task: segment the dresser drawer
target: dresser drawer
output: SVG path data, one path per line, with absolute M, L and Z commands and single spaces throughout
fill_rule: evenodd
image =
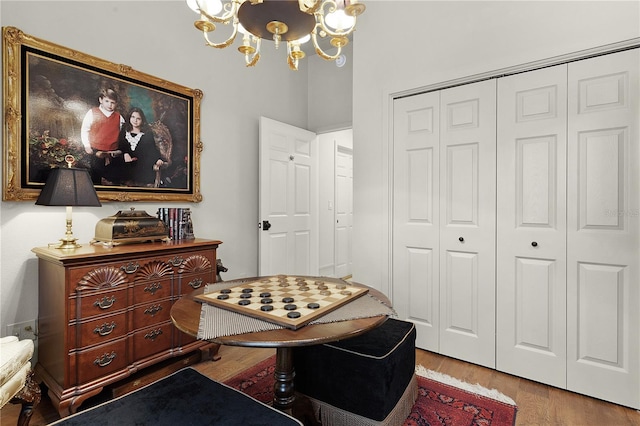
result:
M 126 286 L 118 289 L 112 289 L 100 291 L 89 291 L 77 292 L 75 297 L 69 300 L 70 319 L 85 319 L 100 315 L 110 314 L 128 308 L 129 304 Z
M 140 305 L 135 307 L 132 312 L 133 318 L 133 330 L 143 328 L 170 320 L 170 312 L 172 301 L 170 300 L 164 300 L 159 302 Z
M 162 279 L 136 282 L 136 284 L 133 289 L 133 304 L 147 303 L 170 297 L 172 293 L 171 285 L 171 278 L 167 279 Z
M 105 316 L 89 321 L 76 323 L 73 328 L 75 329 L 77 341 L 77 347 L 81 348 L 101 343 L 124 336 L 127 332 L 127 315 L 125 311 L 118 314 Z
M 191 292 L 215 281 L 212 277 L 212 272 L 207 273 L 181 275 L 176 293 L 181 296 L 191 293 Z
M 133 337 L 133 348 L 134 358 L 138 360 L 165 350 L 167 350 L 172 347 L 172 334 L 174 331 L 173 325 L 169 322 L 157 324 L 145 329 L 136 332 Z
M 125 368 L 129 363 L 126 350 L 127 346 L 127 337 L 104 345 L 78 352 L 76 366 L 78 383 L 84 383 Z

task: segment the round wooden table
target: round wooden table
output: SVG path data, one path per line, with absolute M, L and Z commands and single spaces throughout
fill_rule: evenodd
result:
M 356 336 L 381 325 L 387 319 L 386 315 L 356 319 L 323 324 L 307 325 L 296 330 L 284 328 L 276 330 L 255 332 L 215 338 L 210 340 L 217 344 L 250 347 L 276 348 L 276 362 L 273 406 L 284 411 L 291 409 L 295 399 L 293 353 L 293 347 L 315 345 L 344 339 Z M 175 326 L 180 330 L 192 336 L 197 336 L 199 326 L 201 302 L 195 301 L 193 297 L 202 293 L 204 289 L 199 289 L 175 302 L 171 309 L 171 318 Z M 264 277 L 256 277 L 223 282 L 230 287 L 236 286 L 243 283 L 260 280 Z M 390 303 L 386 296 L 377 290 L 369 288 L 369 293 L 390 307 Z M 307 277 L 311 279 L 320 279 L 331 282 L 342 282 L 342 280 L 324 277 Z M 349 283 L 353 285 L 368 287 L 357 283 Z

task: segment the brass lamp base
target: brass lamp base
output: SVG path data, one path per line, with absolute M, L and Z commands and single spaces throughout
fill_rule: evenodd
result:
M 70 238 L 68 237 L 64 237 L 66 238 L 61 238 L 59 243 L 53 243 L 49 244 L 50 249 L 51 248 L 62 249 L 75 249 L 81 247 L 81 245 L 76 243 L 77 239 L 72 237 Z
M 76 243 L 77 239 L 73 236 L 72 229 L 72 224 L 71 207 L 67 205 L 66 230 L 64 237 L 60 239 L 60 243 L 49 244 L 49 247 L 60 249 L 75 249 L 82 246 Z

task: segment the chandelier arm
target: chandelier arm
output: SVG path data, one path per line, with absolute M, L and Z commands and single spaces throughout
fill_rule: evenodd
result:
M 314 14 L 319 8 L 322 4 L 322 0 L 298 0 L 300 10 L 308 14 Z
M 338 46 L 335 55 L 330 55 L 323 51 L 321 47 L 319 45 L 317 41 L 317 35 L 315 31 L 311 33 L 311 35 L 312 41 L 316 52 L 319 56 L 326 60 L 335 60 L 340 56 L 342 48 L 341 46 Z
M 261 39 L 258 38 L 256 42 L 256 49 L 254 53 L 250 56 L 247 54 L 245 56 L 246 67 L 252 67 L 256 65 L 260 58 Z
M 233 0 L 230 2 L 224 4 L 225 13 L 221 16 L 209 15 L 205 10 L 201 9 L 200 10 L 201 15 L 213 22 L 221 23 L 226 24 L 233 18 L 237 15 L 237 11 L 239 7 L 245 0 Z
M 293 59 L 289 54 L 287 57 L 287 62 L 291 70 L 296 71 L 298 70 L 298 61 L 297 59 Z
M 233 29 L 232 33 L 229 38 L 225 41 L 221 43 L 215 43 L 210 40 L 207 32 L 203 30 L 203 35 L 205 39 L 207 46 L 221 49 L 229 46 L 234 42 L 238 32 L 238 22 L 236 18 L 233 24 Z
M 292 42 L 287 42 L 287 62 L 291 70 L 296 71 L 298 70 L 298 65 L 299 61 L 294 55 L 292 46 Z

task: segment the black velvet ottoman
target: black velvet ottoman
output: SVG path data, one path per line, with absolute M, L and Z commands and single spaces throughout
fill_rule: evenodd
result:
M 58 426 L 201 426 L 207 425 L 224 426 L 304 426 L 300 421 L 224 384 L 210 379 L 189 366 L 162 379 L 125 395 L 69 416 L 51 424 Z
M 357 426 L 362 425 L 401 425 L 408 416 L 417 397 L 417 382 L 415 376 L 415 347 L 416 331 L 413 323 L 390 318 L 380 326 L 360 336 L 328 344 L 295 348 L 293 352 L 296 373 L 295 382 L 296 390 L 310 399 L 316 415 L 324 426 L 339 425 Z

